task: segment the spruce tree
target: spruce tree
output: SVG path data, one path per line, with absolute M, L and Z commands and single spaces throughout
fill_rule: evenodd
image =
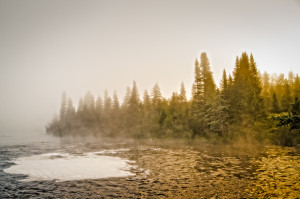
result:
M 84 98 L 84 104 L 87 108 L 89 112 L 92 112 L 95 108 L 95 100 L 93 95 L 88 91 L 85 95 Z
M 263 99 L 261 95 L 262 88 L 261 83 L 260 76 L 256 66 L 256 62 L 255 62 L 252 54 L 251 52 L 250 59 L 250 71 L 249 75 L 250 85 L 250 93 L 249 97 L 250 113 L 253 117 L 256 121 L 257 120 L 263 117 L 265 113 L 264 112 L 264 106 Z
M 193 134 L 193 136 L 198 135 L 203 135 L 204 133 L 204 116 L 202 111 L 204 107 L 204 82 L 203 73 L 201 72 L 200 65 L 197 59 L 195 60 L 194 77 L 194 81 L 192 89 L 192 107 L 191 111 L 190 124 Z
M 271 88 L 270 83 L 270 79 L 269 74 L 265 71 L 262 77 L 262 90 L 261 94 L 264 100 L 265 110 L 270 111 L 271 109 L 271 103 L 272 95 L 271 97 L 272 93 L 270 91 Z
M 96 101 L 96 103 L 95 108 L 98 115 L 101 115 L 103 110 L 103 102 L 101 97 L 99 96 Z
M 98 126 L 102 126 L 99 124 L 103 124 L 103 102 L 101 97 L 99 96 L 96 101 L 95 108 L 95 115 Z
M 65 119 L 67 106 L 67 96 L 66 92 L 63 92 L 62 95 L 61 99 L 60 114 L 60 120 L 63 121 Z
M 282 111 L 287 112 L 288 112 L 292 103 L 291 89 L 289 84 L 287 80 L 286 80 L 284 84 L 283 90 L 283 94 L 281 99 L 281 103 Z
M 118 112 L 120 107 L 118 97 L 116 91 L 114 91 L 113 100 L 113 105 L 112 106 L 113 110 L 115 113 Z
M 136 84 L 135 80 L 134 82 L 133 80 L 133 87 L 132 85 L 131 95 L 129 101 L 129 108 L 134 111 L 138 111 L 138 108 L 140 104 L 140 101 L 138 91 Z
M 192 95 L 193 93 L 192 99 L 194 106 L 200 106 L 201 102 L 203 102 L 204 88 L 203 81 L 203 77 L 201 72 L 199 63 L 197 59 L 195 60 L 194 77 L 194 81 L 192 91 Z
M 81 112 L 83 109 L 83 99 L 81 98 L 80 97 L 77 109 L 77 113 Z
M 152 104 L 154 107 L 158 107 L 161 104 L 162 100 L 162 96 L 159 85 L 156 82 L 152 90 L 151 95 L 151 100 Z
M 66 113 L 65 117 L 69 120 L 70 120 L 74 119 L 75 115 L 75 109 L 73 105 L 72 99 L 70 97 L 68 100 L 67 106 Z
M 277 96 L 275 92 L 273 92 L 272 99 L 272 112 L 275 113 L 279 113 L 280 111 L 280 109 L 278 103 Z
M 145 111 L 149 112 L 151 108 L 151 100 L 147 90 L 144 91 L 143 100 L 143 105 L 144 111 Z
M 131 90 L 129 86 L 127 86 L 126 89 L 126 93 L 123 101 L 122 106 L 123 109 L 127 109 L 129 106 L 130 99 L 131 97 Z
M 250 123 L 258 119 L 264 115 L 263 101 L 261 95 L 261 85 L 258 70 L 257 72 L 256 64 L 254 60 L 252 55 L 250 55 L 250 61 L 248 55 L 244 52 L 239 59 L 237 56 L 234 72 L 233 89 L 231 98 L 231 102 L 235 119 L 238 121 L 246 120 Z
M 298 73 L 295 77 L 294 84 L 294 94 L 295 98 L 296 98 L 300 99 L 300 79 L 298 75 Z
M 181 102 L 186 102 L 187 100 L 186 96 L 186 92 L 185 87 L 183 82 L 182 81 L 181 85 L 179 97 Z
M 223 91 L 225 93 L 227 89 L 228 85 L 227 74 L 226 76 L 226 71 L 224 68 L 221 82 L 221 91 Z
M 110 117 L 110 115 L 112 107 L 112 101 L 111 97 L 108 96 L 108 92 L 109 91 L 105 90 L 104 99 L 104 114 L 106 118 Z
M 216 87 L 211 70 L 210 69 L 210 65 L 209 60 L 206 53 L 204 52 L 202 52 L 200 58 L 200 73 L 202 73 L 203 83 L 203 97 L 206 104 L 210 104 L 213 103 L 214 98 L 216 95 Z

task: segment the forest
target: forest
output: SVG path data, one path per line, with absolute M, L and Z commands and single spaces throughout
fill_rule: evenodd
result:
M 61 105 L 59 114 L 46 127 L 46 132 L 58 136 L 85 136 L 89 135 L 98 136 L 136 138 L 184 138 L 191 139 L 200 138 L 229 142 L 239 139 L 289 146 L 300 144 L 300 80 L 299 75 L 289 71 L 287 78 L 282 74 L 278 75 L 259 72 L 252 54 L 242 53 L 240 57 L 236 57 L 234 69 L 230 74 L 224 70 L 221 82 L 219 86 L 215 84 L 207 55 L 204 51 L 195 62 L 194 71 L 194 79 L 191 99 L 187 100 L 185 87 L 182 82 L 179 91 L 175 91 L 169 99 L 163 97 L 159 85 L 155 84 L 150 93 L 146 89 L 141 100 L 135 80 L 131 87 L 127 87 L 125 98 L 121 104 L 115 91 L 111 98 L 106 90 L 103 98 L 100 96 L 96 98 L 88 91 L 80 100 L 76 109 L 71 100 L 64 91 L 62 95 Z

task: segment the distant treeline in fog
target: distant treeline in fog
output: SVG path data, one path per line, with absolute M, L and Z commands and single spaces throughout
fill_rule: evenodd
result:
M 263 141 L 267 140 L 281 145 L 294 145 L 300 142 L 299 128 L 300 124 L 300 104 L 298 100 L 300 93 L 300 77 L 290 72 L 286 78 L 283 74 L 277 75 L 269 75 L 266 71 L 262 74 L 258 72 L 252 53 L 249 57 L 244 51 L 241 56 L 236 58 L 234 71 L 228 75 L 224 69 L 222 80 L 219 87 L 215 84 L 207 55 L 204 51 L 200 56 L 200 60 L 195 59 L 194 80 L 191 99 L 187 100 L 185 87 L 182 82 L 179 92 L 173 92 L 172 97 L 166 100 L 161 93 L 159 85 L 155 84 L 150 93 L 145 90 L 141 101 L 135 80 L 132 86 L 127 88 L 124 100 L 121 104 L 115 92 L 111 98 L 106 91 L 104 98 L 100 97 L 96 98 L 89 92 L 79 101 L 77 109 L 73 106 L 72 100 L 67 98 L 67 94 L 63 92 L 59 116 L 46 126 L 47 133 L 62 136 L 89 135 L 130 137 L 139 138 L 164 138 L 168 137 L 185 138 L 203 137 L 226 140 L 231 140 L 238 137 L 247 138 Z

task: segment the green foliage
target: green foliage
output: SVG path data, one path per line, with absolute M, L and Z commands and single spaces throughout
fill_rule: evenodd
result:
M 266 71 L 262 76 L 257 69 L 256 63 L 252 54 L 242 53 L 236 60 L 233 73 L 228 75 L 224 69 L 220 87 L 216 87 L 206 52 L 200 54 L 200 62 L 196 59 L 194 69 L 194 80 L 192 88 L 192 98 L 187 100 L 185 86 L 181 83 L 179 91 L 173 93 L 170 99 L 166 99 L 162 96 L 159 85 L 155 84 L 150 95 L 145 91 L 143 95 L 143 100 L 140 100 L 137 86 L 134 80 L 131 88 L 127 87 L 124 102 L 120 105 L 116 92 L 110 97 L 105 90 L 103 101 L 100 96 L 95 100 L 94 96 L 88 91 L 84 97 L 80 98 L 77 109 L 74 108 L 72 100 L 67 98 L 65 91 L 62 95 L 59 117 L 55 117 L 46 127 L 47 132 L 59 136 L 84 136 L 89 134 L 105 136 L 119 136 L 139 138 L 149 138 L 153 137 L 164 138 L 168 137 L 183 138 L 194 138 L 200 136 L 215 140 L 221 139 L 225 141 L 241 139 L 248 141 L 257 141 L 264 142 L 268 140 L 274 143 L 285 145 L 294 145 L 300 142 L 300 103 L 298 99 L 300 92 L 300 80 L 298 74 L 289 73 L 286 79 L 283 74 L 270 76 Z

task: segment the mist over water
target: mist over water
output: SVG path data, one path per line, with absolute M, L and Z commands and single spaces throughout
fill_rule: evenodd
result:
M 0 146 L 12 145 L 25 145 L 37 143 L 48 142 L 52 142 L 54 143 L 59 142 L 59 138 L 52 136 L 46 134 L 45 131 L 41 130 L 23 130 L 25 131 L 19 130 L 13 130 L 15 131 L 9 130 L 11 131 L 0 131 Z
M 88 198 L 96 196 L 107 198 L 122 197 L 139 198 L 143 197 L 160 198 L 187 198 L 212 197 L 233 198 L 237 196 L 248 198 L 259 198 L 269 196 L 282 196 L 294 198 L 299 194 L 299 170 L 300 156 L 291 148 L 252 146 L 245 146 L 215 145 L 205 141 L 187 142 L 176 140 L 154 141 L 142 141 L 95 138 L 65 138 L 57 140 L 52 139 L 36 141 L 20 144 L 0 145 L 0 194 L 1 198 L 22 196 L 26 198 L 37 197 L 59 198 L 68 197 L 81 197 Z
M 36 0 L 0 1 L 0 198 L 183 198 L 300 198 L 300 100 L 300 63 L 299 59 L 300 45 L 300 4 L 298 0 L 196 1 L 153 0 L 149 1 L 127 0 L 106 1 L 98 0 L 60 0 L 42 1 Z

